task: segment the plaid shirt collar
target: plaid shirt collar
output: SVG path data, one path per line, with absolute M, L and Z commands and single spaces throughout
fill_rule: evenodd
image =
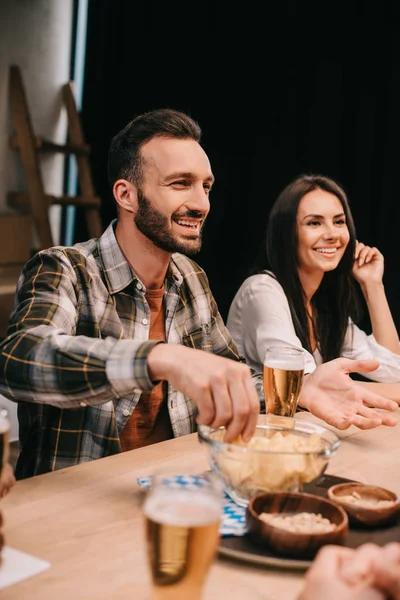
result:
M 133 282 L 140 281 L 126 259 L 117 241 L 115 234 L 115 229 L 118 219 L 114 219 L 99 239 L 99 253 L 101 261 L 103 265 L 107 286 L 111 295 L 118 293 L 124 289 Z M 171 281 L 175 286 L 179 287 L 183 281 L 183 276 L 175 262 L 173 253 L 167 274 L 167 279 Z M 140 282 L 144 288 L 144 283 Z

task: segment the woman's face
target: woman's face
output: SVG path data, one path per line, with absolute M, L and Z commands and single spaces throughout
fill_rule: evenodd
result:
M 299 270 L 309 274 L 317 273 L 322 274 L 337 267 L 348 245 L 350 237 L 342 204 L 338 197 L 321 189 L 316 189 L 304 195 L 299 204 L 297 215 L 298 253 Z

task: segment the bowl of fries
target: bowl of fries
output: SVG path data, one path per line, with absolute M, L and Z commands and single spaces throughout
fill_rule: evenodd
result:
M 239 438 L 232 443 L 224 442 L 225 427 L 212 428 L 202 425 L 197 426 L 199 441 L 207 446 L 210 466 L 221 481 L 226 493 L 240 506 L 246 507 L 252 497 L 265 492 L 298 492 L 302 490 L 302 485 L 318 478 L 326 468 L 330 459 L 336 453 L 341 441 L 334 431 L 305 420 L 287 419 L 281 417 L 275 421 L 269 420 L 258 424 L 250 442 L 245 443 Z

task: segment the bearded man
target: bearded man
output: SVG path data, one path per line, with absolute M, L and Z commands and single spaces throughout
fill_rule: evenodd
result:
M 26 265 L 20 278 L 6 339 L 0 345 L 0 392 L 18 403 L 19 433 L 21 450 L 15 471 L 18 479 L 59 469 L 194 432 L 198 423 L 217 427 L 225 424 L 227 442 L 241 435 L 246 442 L 252 436 L 260 410 L 261 386 L 242 359 L 219 313 L 204 272 L 190 257 L 200 251 L 202 230 L 210 207 L 209 197 L 214 178 L 207 155 L 200 144 L 201 127 L 186 114 L 170 109 L 158 109 L 138 116 L 111 140 L 108 159 L 109 180 L 117 206 L 118 216 L 99 238 L 69 247 L 55 247 L 38 252 Z M 351 413 L 335 412 L 334 401 L 326 391 L 331 380 L 334 393 L 348 400 L 354 413 L 365 400 L 371 406 L 393 410 L 397 405 L 361 388 L 347 376 L 349 372 L 375 369 L 376 361 L 346 361 L 348 367 L 323 365 L 325 371 L 318 377 L 318 370 L 307 377 L 301 402 L 306 409 L 318 404 L 317 416 L 329 415 L 330 423 L 351 425 Z M 381 424 L 391 418 L 364 407 L 365 427 Z

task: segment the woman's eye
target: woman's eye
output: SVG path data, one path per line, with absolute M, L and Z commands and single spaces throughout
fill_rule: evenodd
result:
M 335 224 L 338 225 L 345 225 L 346 223 L 344 219 L 340 219 L 336 221 Z
M 306 224 L 309 226 L 317 226 L 321 223 L 319 221 L 315 220 L 311 221 L 310 221 Z

